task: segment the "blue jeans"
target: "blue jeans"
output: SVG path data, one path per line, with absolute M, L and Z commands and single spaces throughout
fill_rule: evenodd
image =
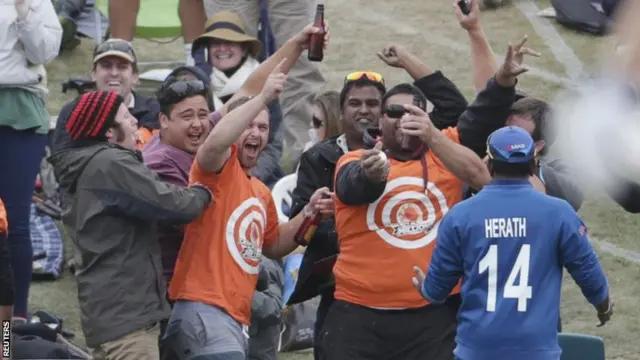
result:
M 36 179 L 45 150 L 47 135 L 36 134 L 33 130 L 18 131 L 6 126 L 0 126 L 0 188 L 0 197 L 3 201 L 6 208 L 8 224 L 8 242 L 14 281 L 15 296 L 14 315 L 23 317 L 27 316 L 29 290 L 32 273 L 32 262 L 33 256 L 30 232 L 30 207 Z

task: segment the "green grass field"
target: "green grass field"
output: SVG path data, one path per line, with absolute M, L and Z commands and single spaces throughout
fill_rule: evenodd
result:
M 400 70 L 387 67 L 377 59 L 375 53 L 390 43 L 401 43 L 418 55 L 433 69 L 440 69 L 458 85 L 471 100 L 473 96 L 470 59 L 465 32 L 458 25 L 448 0 L 411 1 L 352 0 L 348 1 L 326 0 L 326 17 L 331 22 L 332 42 L 320 66 L 327 80 L 327 89 L 340 89 L 345 73 L 356 70 L 371 70 L 382 72 L 388 85 L 408 81 L 409 77 Z M 582 207 L 581 214 L 587 223 L 594 238 L 604 267 L 611 281 L 612 295 L 616 302 L 616 312 L 613 321 L 603 328 L 596 328 L 597 319 L 593 310 L 584 299 L 572 280 L 566 279 L 563 293 L 562 314 L 565 331 L 591 334 L 604 337 L 607 348 L 607 359 L 640 359 L 640 344 L 637 340 L 640 332 L 640 311 L 636 305 L 640 294 L 640 261 L 624 251 L 640 252 L 640 243 L 637 234 L 640 229 L 640 217 L 627 214 L 599 194 L 587 194 L 589 199 Z M 543 54 L 541 58 L 527 59 L 526 63 L 537 70 L 523 76 L 518 86 L 534 96 L 550 100 L 562 89 L 561 80 L 570 78 L 583 66 L 585 71 L 593 69 L 599 56 L 609 43 L 608 39 L 585 36 L 559 28 L 546 19 L 526 17 L 523 13 L 530 13 L 534 8 L 543 9 L 549 1 L 531 2 L 527 0 L 514 0 L 514 4 L 483 15 L 485 29 L 496 53 L 502 56 L 509 41 L 513 41 L 525 34 L 529 35 L 529 46 Z M 77 334 L 79 343 L 83 342 L 80 328 L 74 278 L 67 273 L 61 280 L 49 283 L 33 283 L 31 295 L 31 309 L 48 309 L 64 317 L 67 326 Z M 60 84 L 70 76 L 87 75 L 90 69 L 93 42 L 83 39 L 83 44 L 72 53 L 61 56 L 48 66 L 50 95 L 47 107 L 54 116 L 64 103 L 72 99 L 72 94 L 62 94 Z M 182 39 L 162 45 L 144 40 L 135 40 L 135 49 L 141 61 L 158 61 L 181 60 L 183 56 Z M 309 352 L 293 354 L 281 354 L 281 359 L 296 360 L 313 359 Z M 558 39 L 569 46 L 563 49 Z

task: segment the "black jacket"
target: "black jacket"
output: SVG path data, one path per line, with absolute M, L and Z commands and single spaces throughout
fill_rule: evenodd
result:
M 150 130 L 159 129 L 159 124 L 158 115 L 160 111 L 160 106 L 156 99 L 140 95 L 133 93 L 134 99 L 134 107 L 129 109 L 130 113 L 138 120 L 138 126 L 146 128 Z M 65 128 L 68 120 L 75 105 L 75 101 L 71 101 L 63 106 L 59 113 L 56 123 L 56 126 L 51 143 L 51 147 L 52 153 L 68 148 L 71 140 Z
M 622 186 L 623 190 L 616 194 L 611 195 L 612 199 L 622 207 L 626 211 L 630 213 L 636 214 L 640 214 L 640 186 L 635 184 L 627 183 Z
M 10 260 L 8 243 L 7 240 L 6 233 L 0 231 L 0 306 L 9 306 L 14 304 L 14 289 L 11 264 Z
M 499 92 L 493 91 L 490 86 L 496 82 L 491 79 L 485 89 L 478 93 L 476 101 L 468 108 L 460 118 L 458 125 L 461 143 L 471 149 L 482 158 L 486 155 L 486 140 L 491 133 L 499 128 L 504 126 L 511 111 L 511 108 L 517 97 L 501 96 Z M 567 167 L 559 160 L 546 161 L 543 159 L 540 166 L 540 176 L 546 188 L 547 194 L 567 201 L 577 212 L 581 206 L 583 201 L 582 190 L 574 181 Z
M 297 186 L 292 195 L 293 202 L 290 217 L 295 217 L 305 206 L 314 192 L 321 187 L 334 188 L 333 179 L 337 161 L 345 153 L 337 143 L 338 135 L 317 144 L 302 154 L 300 161 L 298 172 Z M 332 219 L 321 223 L 305 252 L 303 260 L 299 271 L 295 289 L 287 304 L 296 304 L 312 298 L 322 293 L 333 292 L 333 283 L 331 273 L 323 271 L 314 273 L 314 266 L 319 260 L 337 255 L 338 251 L 337 236 L 335 232 L 335 224 Z M 414 83 L 434 106 L 430 116 L 435 126 L 440 129 L 455 127 L 461 114 L 467 107 L 468 103 L 456 86 L 439 71 L 418 80 Z

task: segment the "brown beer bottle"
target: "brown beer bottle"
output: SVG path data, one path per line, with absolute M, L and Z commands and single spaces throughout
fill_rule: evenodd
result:
M 325 31 L 324 24 L 324 5 L 318 3 L 314 22 L 313 26 L 322 30 L 317 33 L 311 35 L 309 39 L 308 58 L 310 61 L 317 62 L 321 62 L 323 59 Z

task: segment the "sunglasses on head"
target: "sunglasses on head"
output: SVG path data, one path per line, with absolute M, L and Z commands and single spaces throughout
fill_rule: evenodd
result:
M 323 127 L 323 121 L 316 117 L 317 116 L 312 116 L 312 124 L 315 129 L 318 129 Z
M 353 72 L 349 74 L 345 77 L 345 83 L 352 81 L 356 81 L 361 79 L 364 78 L 374 82 L 380 83 L 384 85 L 384 79 L 381 74 L 374 72 L 363 71 L 359 71 L 357 72 Z
M 136 57 L 132 47 L 128 42 L 120 40 L 114 41 L 106 41 L 96 46 L 94 50 L 94 58 L 106 52 L 111 51 L 117 51 L 125 53 L 131 56 L 135 59 Z
M 175 103 L 181 101 L 185 98 L 196 94 L 200 94 L 206 91 L 207 89 L 203 82 L 199 80 L 178 80 L 172 77 L 170 77 L 161 88 L 158 92 L 158 100 L 162 103 Z

